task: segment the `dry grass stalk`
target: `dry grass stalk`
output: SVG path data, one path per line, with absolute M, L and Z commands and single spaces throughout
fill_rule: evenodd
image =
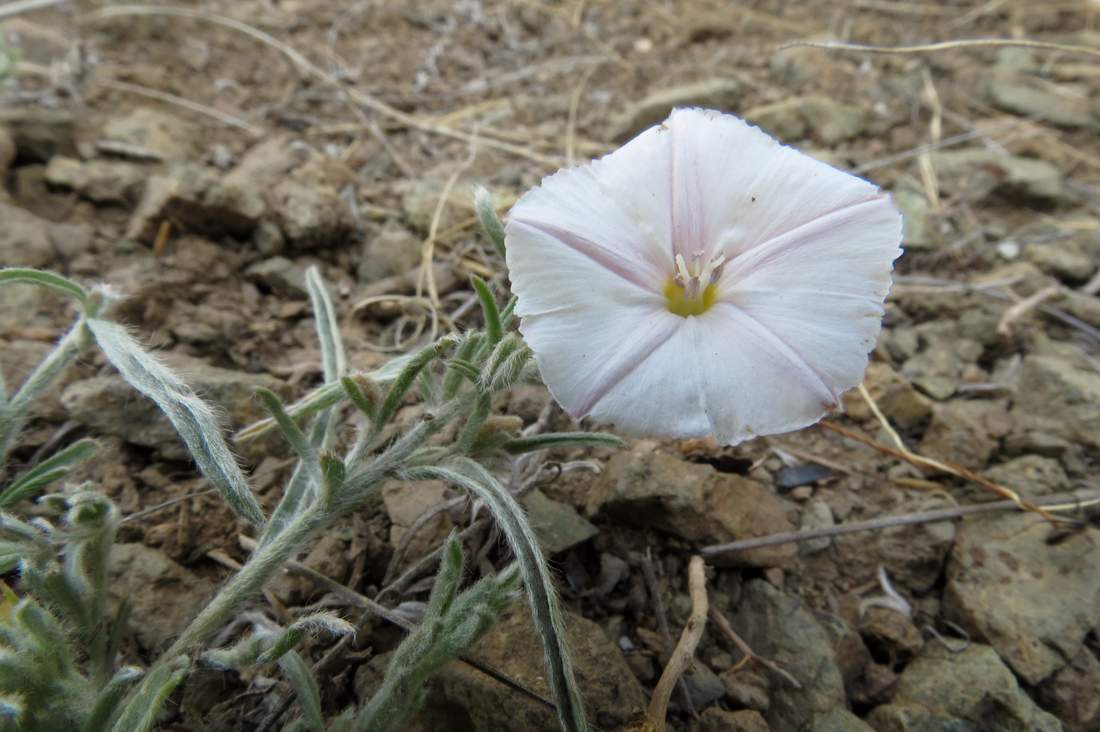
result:
M 689 590 L 692 603 L 691 613 L 679 640 L 654 690 L 646 715 L 648 728 L 656 732 L 665 732 L 666 726 L 667 707 L 677 682 L 693 661 L 695 651 L 702 637 L 706 622 L 709 605 L 705 585 L 705 566 L 701 556 L 693 556 L 688 566 Z
M 887 54 L 913 54 L 965 48 L 1004 47 L 1019 47 L 1067 53 L 1088 55 L 1100 58 L 1100 50 L 1083 46 L 1054 43 L 1021 39 L 966 39 L 909 46 L 897 46 L 893 47 L 834 42 L 797 41 L 781 44 L 776 50 L 784 50 L 790 48 L 815 48 L 826 50 L 848 51 Z

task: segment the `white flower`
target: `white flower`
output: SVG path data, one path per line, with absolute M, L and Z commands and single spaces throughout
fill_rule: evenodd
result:
M 522 332 L 555 399 L 574 417 L 612 423 L 627 434 L 679 437 L 713 436 L 724 444 L 808 426 L 836 407 L 841 393 L 859 383 L 880 329 L 894 259 L 900 254 L 901 216 L 888 197 L 873 185 L 786 147 L 732 115 L 684 108 L 599 161 L 552 174 L 513 206 L 506 229 L 508 265 Z

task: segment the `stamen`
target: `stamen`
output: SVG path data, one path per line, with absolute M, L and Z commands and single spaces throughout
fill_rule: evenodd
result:
M 704 251 L 696 251 L 687 255 L 691 262 L 690 268 L 683 254 L 677 253 L 674 258 L 675 270 L 665 289 L 669 311 L 685 317 L 702 314 L 716 301 L 717 295 L 715 284 L 720 277 L 725 260 L 725 256 L 719 253 L 703 264 Z

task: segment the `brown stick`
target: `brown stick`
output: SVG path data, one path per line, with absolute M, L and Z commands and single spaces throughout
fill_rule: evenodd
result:
M 935 470 L 955 475 L 975 483 L 1015 503 L 1020 509 L 1035 512 L 1056 527 L 1060 526 L 1060 522 L 1054 516 L 1031 501 L 1023 498 L 1015 492 L 996 483 L 960 465 L 931 459 L 881 444 L 868 437 L 840 425 L 826 421 L 820 421 L 819 426 L 848 438 L 862 443 L 875 450 L 899 459 L 924 470 Z
M 701 556 L 693 556 L 689 565 L 689 590 L 692 602 L 692 610 L 678 643 L 655 688 L 646 715 L 649 723 L 654 732 L 665 732 L 666 726 L 667 707 L 673 690 L 678 680 L 693 661 L 695 652 L 706 624 L 708 605 L 705 583 L 705 566 Z
M 795 677 L 773 661 L 757 654 L 736 632 L 722 613 L 715 608 L 711 608 L 708 615 L 719 629 L 745 655 L 734 667 L 738 669 L 747 663 L 753 661 L 758 662 L 781 676 L 796 689 L 801 689 L 802 686 Z
M 1018 510 L 1020 506 L 1012 499 L 929 511 L 848 523 L 826 528 L 780 533 L 721 544 L 703 547 L 700 552 L 705 557 L 711 557 L 732 552 L 810 540 L 872 530 L 878 530 L 900 526 L 944 521 L 981 513 Z M 1100 499 L 1100 491 L 1076 491 L 1049 495 L 1037 500 L 1039 504 L 1049 506 L 1072 504 L 1076 505 Z

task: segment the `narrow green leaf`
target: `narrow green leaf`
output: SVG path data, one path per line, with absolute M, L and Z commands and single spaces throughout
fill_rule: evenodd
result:
M 375 428 L 379 429 L 390 421 L 396 413 L 408 390 L 420 371 L 435 359 L 443 356 L 450 347 L 454 345 L 456 339 L 450 336 L 446 336 L 418 351 L 408 362 L 394 381 L 382 404 L 375 414 Z
M 452 530 L 445 541 L 439 569 L 431 591 L 425 618 L 442 617 L 449 612 L 454 601 L 458 594 L 461 585 L 465 560 L 463 548 L 456 531 Z
M 457 358 L 448 359 L 448 369 L 453 369 L 459 377 L 465 377 L 473 383 L 477 383 L 481 375 L 480 371 L 474 364 L 469 361 Z
M 500 341 L 503 333 L 501 319 L 501 314 L 495 299 L 487 283 L 476 275 L 471 275 L 471 282 L 482 308 L 485 324 L 485 329 L 489 344 L 493 346 Z
M 310 440 L 287 413 L 279 397 L 270 390 L 260 386 L 255 391 L 256 396 L 260 399 L 264 407 L 272 416 L 287 440 L 311 473 L 311 478 L 316 480 L 319 485 L 321 481 L 319 457 L 317 452 Z
M 127 666 L 119 670 L 104 687 L 100 690 L 96 696 L 90 713 L 81 727 L 81 732 L 102 732 L 107 729 L 108 724 L 126 693 L 134 683 L 142 677 L 143 673 L 141 669 L 133 666 Z
M 73 297 L 82 305 L 86 304 L 89 294 L 82 286 L 62 276 L 52 272 L 28 268 L 11 267 L 0 269 L 0 285 L 19 282 L 33 284 L 51 289 Z
M 319 270 L 315 265 L 306 270 L 306 283 L 312 303 L 318 336 L 321 344 L 322 359 L 325 383 L 334 383 L 346 372 L 346 358 L 337 320 L 331 298 Z
M 0 409 L 0 474 L 2 474 L 5 463 L 15 439 L 22 430 L 29 409 L 57 379 L 66 368 L 80 355 L 90 342 L 85 319 L 81 317 L 28 377 L 16 392 Z
M 94 318 L 88 320 L 88 326 L 108 359 L 131 386 L 155 402 L 173 424 L 202 473 L 219 491 L 237 514 L 258 527 L 264 523 L 263 512 L 222 435 L 221 427 L 212 408 L 173 372 L 140 346 L 123 327 L 109 321 Z
M 479 435 L 481 429 L 490 413 L 492 401 L 491 396 L 487 393 L 480 394 L 476 403 L 454 444 L 454 451 L 459 454 L 466 454 L 471 451 Z
M 96 442 L 90 439 L 82 439 L 65 448 L 24 473 L 0 493 L 0 507 L 6 507 L 34 494 L 40 488 L 64 477 L 72 467 L 88 459 L 96 451 Z
M 338 403 L 345 396 L 339 384 L 324 384 L 308 394 L 297 402 L 285 408 L 286 413 L 295 420 L 320 412 Z M 266 434 L 277 427 L 276 420 L 269 418 L 258 421 L 238 431 L 233 437 L 235 441 L 240 442 L 255 439 Z
M 325 725 L 321 705 L 320 691 L 311 669 L 305 661 L 296 651 L 290 650 L 279 659 L 279 664 L 294 688 L 306 722 L 313 732 L 325 732 Z
M 488 236 L 495 249 L 502 258 L 506 256 L 506 239 L 504 226 L 497 214 L 488 190 L 482 186 L 476 186 L 474 190 L 474 206 L 477 217 L 483 229 Z
M 366 417 L 373 422 L 377 405 L 380 398 L 372 382 L 366 382 L 366 387 L 353 377 L 346 376 L 341 378 L 341 383 L 348 400 Z
M 507 329 L 513 319 L 515 308 L 518 302 L 518 298 L 513 295 L 509 299 L 505 306 L 501 311 L 501 316 L 502 328 Z
M 535 626 L 542 644 L 548 668 L 550 684 L 556 700 L 560 723 L 566 732 L 580 732 L 587 729 L 582 702 L 565 643 L 564 623 L 549 569 L 525 514 L 513 495 L 482 466 L 467 458 L 455 458 L 449 465 L 431 466 L 403 471 L 402 475 L 408 479 L 436 478 L 458 485 L 484 502 L 499 525 L 515 555 L 524 580 Z
M 125 706 L 112 728 L 112 732 L 148 732 L 152 729 L 163 704 L 179 684 L 183 681 L 187 674 L 187 668 L 173 669 L 174 663 L 165 663 L 155 667 L 146 677 L 137 691 Z
M 510 454 L 520 454 L 537 450 L 564 447 L 597 447 L 622 448 L 625 444 L 622 439 L 609 433 L 571 432 L 567 433 L 549 433 L 515 438 L 503 443 L 502 448 Z
M 476 383 L 481 371 L 470 362 L 485 340 L 484 334 L 476 331 L 471 331 L 463 335 L 463 339 L 456 349 L 454 356 L 448 360 L 448 366 L 444 377 L 442 391 L 442 399 L 452 399 L 461 387 L 463 376 Z

